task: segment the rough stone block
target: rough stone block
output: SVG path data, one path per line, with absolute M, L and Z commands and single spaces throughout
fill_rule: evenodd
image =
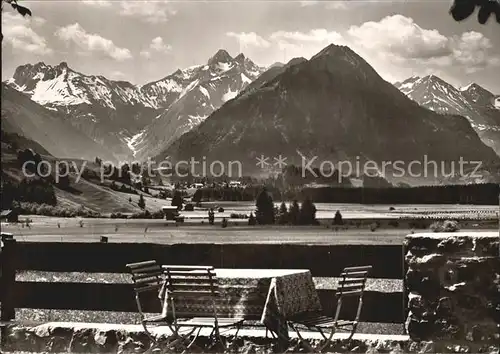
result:
M 406 325 L 410 337 L 415 340 L 460 341 L 464 340 L 470 342 L 500 341 L 499 331 L 500 325 L 500 279 L 499 234 L 494 232 L 477 232 L 471 233 L 460 232 L 456 233 L 425 233 L 408 235 L 405 241 L 406 253 L 405 258 L 407 269 L 404 281 L 409 297 L 409 312 Z

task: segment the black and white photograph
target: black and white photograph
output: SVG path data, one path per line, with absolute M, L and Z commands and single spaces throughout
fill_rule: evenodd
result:
M 500 0 L 1 0 L 1 124 L 0 353 L 101 353 L 112 354 L 221 353 L 226 354 L 337 353 L 379 354 L 470 353 L 500 354 Z

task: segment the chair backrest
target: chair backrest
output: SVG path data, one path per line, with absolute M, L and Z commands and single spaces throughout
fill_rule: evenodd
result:
M 357 296 L 358 301 L 358 305 L 353 325 L 352 332 L 353 334 L 355 330 L 360 317 L 361 310 L 363 305 L 363 297 L 367 276 L 372 267 L 373 266 L 359 266 L 355 267 L 346 267 L 340 275 L 342 279 L 339 282 L 339 286 L 336 293 L 337 297 L 337 306 L 335 316 L 335 324 L 338 323 L 344 296 Z
M 145 261 L 136 263 L 132 263 L 125 265 L 129 269 L 132 276 L 134 290 L 138 294 L 148 291 L 157 291 L 161 288 L 163 281 L 163 272 L 161 268 L 154 259 L 153 260 Z
M 211 266 L 191 266 L 165 265 L 161 268 L 163 268 L 165 276 L 166 285 L 169 296 L 172 299 L 191 297 L 200 298 L 211 298 L 213 301 L 213 297 L 219 295 L 218 285 L 214 268 Z
M 339 282 L 339 286 L 336 293 L 340 296 L 362 296 L 364 291 L 367 278 L 368 274 L 371 270 L 373 266 L 359 266 L 355 267 L 348 267 L 344 269 L 340 276 L 342 278 Z

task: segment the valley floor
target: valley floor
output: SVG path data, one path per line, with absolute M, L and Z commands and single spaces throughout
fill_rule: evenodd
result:
M 317 244 L 402 244 L 403 238 L 413 230 L 405 224 L 397 228 L 380 228 L 373 232 L 368 228 L 357 228 L 352 226 L 347 230 L 336 230 L 330 226 L 323 225 L 319 226 L 246 226 L 247 220 L 230 220 L 228 228 L 222 228 L 219 223 L 212 225 L 190 224 L 178 225 L 161 220 L 99 219 L 61 218 L 34 216 L 30 216 L 32 222 L 28 228 L 22 224 L 2 224 L 2 231 L 12 233 L 19 241 L 42 242 L 98 242 L 101 236 L 107 236 L 110 242 L 138 242 L 171 244 L 178 243 L 294 243 Z M 472 224 L 461 231 L 484 229 L 498 230 L 498 222 L 493 221 L 486 224 Z

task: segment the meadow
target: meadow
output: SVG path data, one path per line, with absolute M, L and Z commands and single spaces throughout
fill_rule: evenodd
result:
M 231 218 L 231 214 L 248 215 L 255 210 L 253 203 L 237 202 L 221 202 L 203 207 L 225 208 L 223 212 L 215 212 L 215 225 L 209 225 L 206 210 L 196 208 L 195 211 L 181 212 L 185 219 L 185 223 L 177 223 L 160 219 L 67 218 L 30 215 L 20 217 L 20 223 L 2 223 L 2 231 L 12 233 L 21 240 L 41 242 L 51 241 L 94 242 L 101 236 L 107 236 L 111 242 L 189 243 L 193 242 L 210 243 L 240 242 L 259 243 L 299 243 L 388 244 L 401 243 L 405 236 L 415 230 L 412 220 L 425 220 L 428 225 L 435 218 L 461 220 L 461 230 L 498 229 L 498 206 L 442 205 L 400 205 L 391 210 L 391 206 L 383 205 L 339 204 L 317 204 L 317 218 L 320 224 L 316 226 L 293 226 L 283 225 L 248 226 L 248 220 Z M 330 225 L 336 210 L 340 210 L 346 225 L 341 228 Z M 225 217 L 228 221 L 228 228 L 221 228 L 221 219 Z M 378 223 L 376 230 L 372 231 L 371 227 L 374 223 Z

